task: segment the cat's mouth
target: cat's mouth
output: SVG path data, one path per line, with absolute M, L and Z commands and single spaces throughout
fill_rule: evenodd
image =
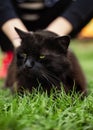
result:
M 44 83 L 49 83 L 47 84 L 55 85 L 55 86 L 59 84 L 60 83 L 60 79 L 53 73 L 47 70 L 46 68 L 39 64 L 36 64 L 32 67 L 23 67 L 25 66 L 21 67 L 20 73 L 23 73 L 21 74 L 26 75 L 24 76 L 31 79 L 35 78 L 33 79 L 39 79 L 40 82 L 43 82 L 44 80 Z
M 24 68 L 22 71 L 23 74 L 27 77 L 38 77 L 40 74 L 39 70 L 35 68 L 27 67 L 29 68 Z

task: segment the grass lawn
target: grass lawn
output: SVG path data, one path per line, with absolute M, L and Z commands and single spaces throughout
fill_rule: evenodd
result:
M 93 82 L 92 77 L 93 79 L 93 41 L 89 41 L 85 42 L 84 41 L 72 40 L 71 43 L 71 48 L 73 49 L 77 56 L 86 75 L 87 81 L 88 81 L 88 85 L 89 95 L 83 100 L 79 99 L 80 95 L 75 93 L 72 93 L 72 95 L 66 95 L 62 90 L 60 93 L 56 92 L 53 94 L 51 91 L 51 95 L 49 98 L 46 93 L 41 93 L 35 90 L 34 90 L 32 94 L 27 93 L 23 95 L 23 97 L 17 94 L 13 95 L 11 94 L 9 90 L 4 90 L 0 89 L 0 130 L 93 130 Z M 0 79 L 0 85 L 1 87 L 4 81 Z M 56 98 L 54 100 L 54 94 L 56 94 Z

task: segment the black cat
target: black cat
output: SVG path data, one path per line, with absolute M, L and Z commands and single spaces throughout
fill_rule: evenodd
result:
M 71 89 L 72 91 L 74 86 L 75 88 L 75 90 L 81 93 L 82 93 L 86 94 L 87 90 L 86 89 L 86 81 L 85 77 L 77 60 L 77 59 L 73 53 L 68 48 L 70 40 L 69 36 L 62 36 L 60 37 L 54 33 L 47 31 L 38 31 L 29 33 L 25 32 L 22 31 L 16 28 L 15 29 L 16 31 L 20 37 L 22 39 L 21 44 L 15 51 L 14 57 L 9 69 L 5 84 L 6 87 L 10 87 L 12 89 L 15 85 L 16 84 L 18 90 L 20 91 L 21 88 L 30 90 L 31 91 L 33 87 L 37 88 L 39 85 L 40 83 L 43 89 L 44 90 L 50 92 L 50 91 L 52 87 L 57 87 L 55 88 L 60 89 L 61 87 L 61 83 L 64 87 L 64 91 L 69 92 Z

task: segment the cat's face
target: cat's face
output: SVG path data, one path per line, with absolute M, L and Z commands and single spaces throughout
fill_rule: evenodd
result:
M 60 77 L 60 74 L 67 70 L 69 67 L 69 62 L 67 58 L 67 51 L 69 43 L 69 37 L 67 36 L 59 37 L 56 35 L 52 33 L 43 31 L 32 33 L 27 33 L 23 32 L 20 30 L 16 29 L 17 32 L 21 38 L 22 39 L 21 46 L 16 49 L 16 63 L 19 73 L 21 73 L 27 77 L 36 78 L 40 80 L 45 80 L 52 83 L 53 85 L 53 82 L 59 80 L 58 77 Z

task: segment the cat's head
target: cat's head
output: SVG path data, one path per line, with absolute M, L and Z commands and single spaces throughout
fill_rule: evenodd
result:
M 59 36 L 53 33 L 48 31 L 44 31 L 28 32 L 24 32 L 16 28 L 15 29 L 16 31 L 22 40 L 21 42 L 21 46 L 16 49 L 16 63 L 19 70 L 19 72 L 20 72 L 28 77 L 35 77 L 39 79 L 46 79 L 44 80 L 51 82 L 55 82 L 52 80 L 58 80 L 58 76 L 60 77 L 61 74 L 65 72 L 66 73 L 69 68 L 69 62 L 67 58 L 67 53 L 70 40 L 69 36 Z

